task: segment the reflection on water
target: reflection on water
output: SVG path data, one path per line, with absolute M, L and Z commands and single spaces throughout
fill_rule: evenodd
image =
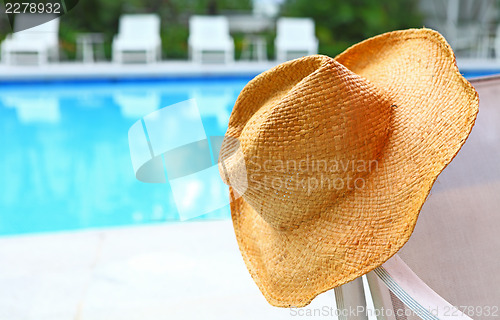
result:
M 128 135 L 131 158 L 134 171 L 138 180 L 150 183 L 164 183 L 168 179 L 179 216 L 181 221 L 195 218 L 214 211 L 229 204 L 229 195 L 226 187 L 219 175 L 218 164 L 222 135 L 209 137 L 205 133 L 201 114 L 195 99 L 191 99 L 162 108 L 147 115 L 134 123 L 129 130 Z M 219 99 L 210 101 L 217 105 L 224 101 Z M 215 114 L 212 109 L 207 115 Z
M 8 95 L 3 99 L 2 99 L 5 106 L 15 108 L 18 120 L 22 123 L 27 124 L 31 122 L 39 122 L 56 123 L 60 121 L 59 101 L 56 95 L 52 94 L 25 94 L 21 95 L 14 95 L 10 96 Z
M 135 90 L 130 92 L 118 92 L 115 94 L 113 96 L 115 103 L 120 106 L 121 110 L 121 114 L 125 117 L 135 119 L 139 118 L 158 109 L 160 106 L 160 96 L 158 92 L 152 91 L 147 91 Z
M 139 182 L 135 177 L 130 158 L 127 132 L 135 121 L 157 109 L 192 98 L 196 98 L 206 136 L 222 136 L 227 128 L 227 121 L 235 100 L 249 78 L 229 78 L 225 79 L 197 79 L 174 81 L 78 83 L 15 84 L 0 84 L 0 234 L 8 234 L 105 226 L 110 226 L 158 221 L 178 220 L 179 216 L 174 201 L 170 184 L 151 184 Z M 227 207 L 206 215 L 206 217 L 228 217 L 228 211 Z

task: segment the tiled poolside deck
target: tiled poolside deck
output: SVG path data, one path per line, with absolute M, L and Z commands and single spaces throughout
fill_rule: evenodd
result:
M 267 303 L 249 275 L 238 250 L 231 222 L 227 220 L 167 224 L 109 229 L 8 237 L 0 238 L 0 319 L 19 320 L 88 320 L 187 319 L 239 319 L 295 319 L 290 309 L 274 308 Z M 308 308 L 334 307 L 334 296 L 330 291 L 317 298 Z

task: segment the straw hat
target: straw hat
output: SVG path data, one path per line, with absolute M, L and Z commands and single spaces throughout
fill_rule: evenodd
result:
M 230 187 L 232 219 L 238 243 L 245 262 L 254 280 L 270 304 L 282 307 L 307 305 L 316 295 L 357 278 L 385 262 L 407 242 L 415 226 L 419 212 L 437 177 L 458 152 L 472 129 L 478 110 L 478 95 L 472 86 L 460 74 L 451 48 L 440 34 L 430 29 L 413 29 L 383 34 L 357 44 L 335 58 L 318 55 L 310 56 L 287 62 L 261 74 L 247 84 L 236 101 L 220 156 L 219 168 L 223 179 Z

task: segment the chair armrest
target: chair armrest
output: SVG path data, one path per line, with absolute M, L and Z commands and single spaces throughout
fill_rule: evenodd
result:
M 423 319 L 436 320 L 472 320 L 472 319 L 449 303 L 428 286 L 410 269 L 398 255 L 395 255 L 381 266 L 375 269 L 374 272 L 383 283 L 387 286 L 390 291 L 410 309 Z

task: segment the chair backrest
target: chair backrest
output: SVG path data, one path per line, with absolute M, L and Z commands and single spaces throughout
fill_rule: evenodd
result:
M 409 241 L 398 254 L 404 262 L 432 289 L 447 301 L 474 320 L 500 318 L 500 216 L 500 106 L 497 101 L 500 94 L 500 77 L 471 81 L 479 93 L 480 100 L 479 113 L 474 127 L 467 141 L 452 163 L 448 166 L 438 178 L 421 212 L 414 232 Z M 397 298 L 391 296 L 393 307 L 398 307 Z M 439 315 L 443 315 L 447 310 L 441 310 Z M 405 317 L 409 320 L 414 317 Z
M 227 17 L 223 16 L 191 16 L 189 20 L 189 37 L 192 39 L 196 39 L 196 41 L 201 41 L 205 42 L 216 41 L 220 39 L 226 40 L 230 37 L 229 30 L 229 25 Z
M 276 35 L 278 41 L 290 41 L 295 42 L 299 39 L 315 39 L 315 24 L 313 19 L 309 18 L 279 18 L 277 22 L 277 37 Z
M 12 36 L 14 39 L 25 40 L 33 40 L 51 42 L 57 42 L 59 27 L 59 19 L 56 15 L 46 14 L 18 14 L 15 19 L 14 32 Z
M 495 42 L 494 47 L 495 45 L 495 56 L 498 62 L 499 60 L 500 62 L 500 23 L 497 27 L 496 31 Z
M 154 14 L 132 14 L 130 15 L 124 15 L 120 17 L 119 26 L 119 37 L 128 38 L 137 38 L 141 39 L 159 37 L 160 31 L 160 19 L 158 15 Z

